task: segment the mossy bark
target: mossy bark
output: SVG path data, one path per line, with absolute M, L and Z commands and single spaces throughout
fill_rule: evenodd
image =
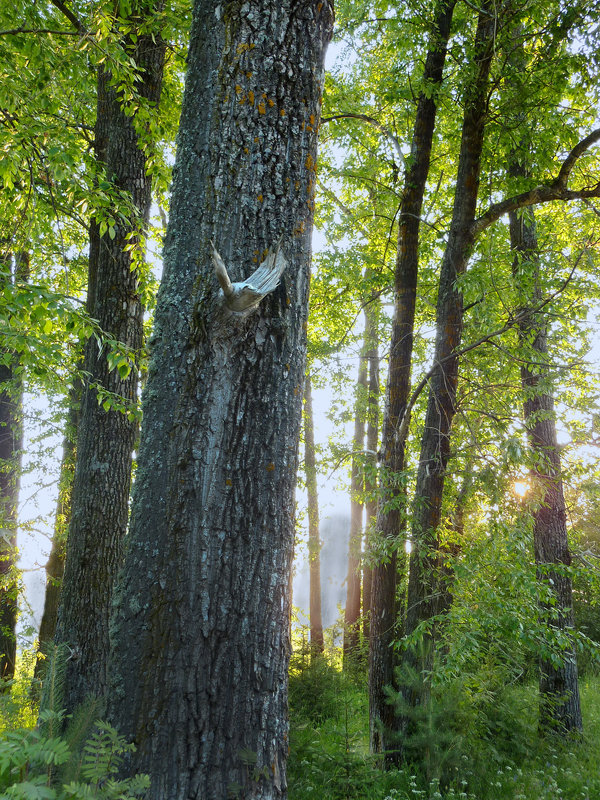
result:
M 273 799 L 286 797 L 287 717 L 287 671 L 289 656 L 290 573 L 294 534 L 294 495 L 302 405 L 317 131 L 320 113 L 324 51 L 332 29 L 332 4 L 315 0 L 251 0 L 242 4 L 196 1 L 194 12 L 163 273 L 156 313 L 130 529 L 112 624 L 112 655 L 109 718 L 138 747 L 127 768 L 151 774 L 150 800 L 239 797 Z M 225 308 L 212 265 L 212 239 L 233 282 L 247 277 L 283 233 L 282 250 L 289 264 L 278 287 L 248 314 L 236 314 Z

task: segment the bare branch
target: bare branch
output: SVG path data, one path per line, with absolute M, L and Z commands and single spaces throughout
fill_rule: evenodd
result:
M 562 188 L 566 188 L 569 177 L 574 166 L 578 159 L 593 145 L 600 140 L 600 129 L 596 129 L 588 136 L 581 141 L 572 149 L 560 170 L 556 183 Z
M 363 226 L 353 213 L 334 192 L 327 187 L 317 178 L 317 183 L 321 191 L 337 206 L 360 231 L 367 239 L 370 239 L 370 234 L 367 229 Z

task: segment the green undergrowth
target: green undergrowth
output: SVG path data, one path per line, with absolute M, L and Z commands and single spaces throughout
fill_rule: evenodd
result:
M 411 744 L 412 763 L 403 769 L 383 771 L 368 751 L 368 703 L 365 672 L 349 677 L 342 672 L 335 658 L 319 657 L 311 661 L 304 655 L 293 657 L 290 674 L 290 756 L 288 766 L 289 800 L 478 800 L 599 800 L 600 792 L 600 678 L 590 675 L 580 682 L 585 731 L 583 737 L 540 739 L 537 733 L 537 687 L 532 683 L 476 691 L 464 680 L 458 680 L 434 692 L 428 712 L 416 719 Z
M 120 780 L 119 773 L 122 763 L 134 749 L 109 725 L 99 720 L 100 704 L 95 700 L 86 703 L 71 717 L 66 717 L 61 709 L 62 691 L 66 659 L 59 646 L 49 655 L 43 689 L 41 693 L 41 711 L 37 706 L 39 691 L 32 687 L 35 654 L 22 653 L 14 680 L 0 684 L 0 800 L 133 800 L 144 795 L 149 785 L 149 778 L 143 774 Z

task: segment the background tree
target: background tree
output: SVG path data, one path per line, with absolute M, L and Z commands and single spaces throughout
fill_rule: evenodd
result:
M 45 566 L 46 578 L 44 605 L 38 635 L 38 649 L 44 655 L 55 636 L 64 567 L 66 546 L 69 524 L 71 516 L 71 496 L 76 456 L 76 441 L 79 413 L 79 387 L 73 387 L 71 391 L 67 416 L 58 484 L 58 492 L 51 548 L 48 560 Z M 36 681 L 41 679 L 45 670 L 44 659 L 37 659 L 34 676 Z
M 356 383 L 356 396 L 354 408 L 354 434 L 352 442 L 350 496 L 350 526 L 348 548 L 343 648 L 344 665 L 345 669 L 356 659 L 360 633 L 361 597 L 362 581 L 361 558 L 364 512 L 365 446 L 366 409 L 368 386 L 368 364 L 365 351 L 367 344 L 364 340 L 359 357 L 359 365 Z
M 586 186 L 578 190 L 569 190 L 567 186 L 571 172 L 578 159 L 598 139 L 595 132 L 576 145 L 564 161 L 556 178 L 548 184 L 495 204 L 476 221 L 475 215 L 478 178 L 482 160 L 488 92 L 486 86 L 492 59 L 489 43 L 484 44 L 485 36 L 491 35 L 488 12 L 485 8 L 479 24 L 480 37 L 487 28 L 488 33 L 478 40 L 484 48 L 476 59 L 479 71 L 477 80 L 468 88 L 473 100 L 467 100 L 455 199 L 455 211 L 441 272 L 437 311 L 436 346 L 431 374 L 427 414 L 421 444 L 420 464 L 415 493 L 413 512 L 411 567 L 408 587 L 406 633 L 411 635 L 420 624 L 431 620 L 434 614 L 435 580 L 434 563 L 438 546 L 437 536 L 443 499 L 444 477 L 450 451 L 450 431 L 456 411 L 456 390 L 464 312 L 459 276 L 464 271 L 475 240 L 487 226 L 507 212 L 551 200 L 584 198 L 596 189 Z M 517 23 L 510 8 L 493 35 L 512 30 Z M 410 704 L 417 705 L 426 701 L 427 683 L 422 683 L 416 692 L 411 688 Z M 432 669 L 432 648 L 430 644 L 424 648 L 423 665 L 425 669 Z M 406 661 L 413 657 L 407 649 Z
M 437 6 L 423 77 L 423 82 L 415 117 L 410 160 L 407 164 L 404 182 L 405 189 L 399 214 L 397 257 L 394 281 L 394 313 L 381 445 L 380 496 L 376 531 L 385 544 L 385 556 L 374 565 L 371 592 L 371 609 L 369 678 L 371 746 L 373 751 L 379 753 L 390 751 L 385 732 L 394 728 L 393 709 L 386 696 L 385 687 L 395 685 L 395 655 L 392 643 L 397 634 L 397 552 L 405 525 L 402 495 L 404 491 L 405 441 L 398 434 L 398 428 L 407 410 L 410 386 L 418 272 L 420 216 L 429 170 L 437 108 L 436 92 L 441 84 L 454 7 L 454 2 L 442 2 Z
M 120 359 L 108 358 L 91 338 L 86 345 L 84 369 L 88 377 L 83 390 L 78 428 L 76 465 L 71 500 L 71 518 L 55 642 L 66 642 L 77 656 L 69 660 L 65 696 L 66 708 L 71 712 L 90 694 L 101 695 L 105 685 L 108 654 L 108 619 L 113 582 L 121 560 L 122 545 L 128 518 L 131 463 L 138 421 L 135 409 L 140 354 L 143 334 L 143 303 L 140 293 L 139 259 L 143 258 L 143 239 L 150 212 L 151 184 L 142 137 L 148 134 L 148 121 L 141 121 L 133 106 L 123 102 L 124 87 L 116 72 L 99 67 L 95 143 L 97 161 L 104 169 L 102 176 L 132 204 L 129 211 L 118 218 L 94 219 L 91 224 L 87 310 L 124 352 Z M 136 72 L 131 89 L 136 101 L 148 114 L 160 99 L 165 46 L 158 27 L 162 3 L 141 3 L 131 8 L 129 18 L 109 20 L 122 33 L 122 48 Z M 109 398 L 114 396 L 121 407 L 114 408 Z
M 411 553 L 406 605 L 405 634 L 412 634 L 420 622 L 432 618 L 435 613 L 433 602 L 436 588 L 433 583 L 434 562 L 437 552 L 436 537 L 440 521 L 444 475 L 450 451 L 450 428 L 454 413 L 458 370 L 458 356 L 454 354 L 461 341 L 462 321 L 462 298 L 456 284 L 457 279 L 464 270 L 470 244 L 469 231 L 475 217 L 479 181 L 489 74 L 498 20 L 490 7 L 484 5 L 479 14 L 472 58 L 475 73 L 472 83 L 466 87 L 465 108 L 455 191 L 454 212 L 440 274 L 437 314 L 434 372 L 431 378 L 427 410 L 422 437 L 414 504 L 411 515 Z M 426 682 L 414 686 L 406 687 L 407 700 L 412 705 L 426 703 Z M 433 644 L 427 643 L 418 657 L 418 670 L 430 671 L 433 665 Z M 415 650 L 406 650 L 402 660 L 410 663 L 415 657 Z M 425 697 L 417 696 L 422 691 Z
M 63 408 L 70 402 L 72 417 L 77 411 L 71 400 L 65 402 L 65 389 L 79 382 L 81 344 L 94 334 L 91 350 L 105 350 L 114 369 L 129 370 L 129 357 L 96 322 L 90 324 L 81 306 L 87 282 L 90 211 L 94 209 L 96 235 L 101 227 L 105 241 L 114 244 L 116 219 L 131 219 L 129 198 L 105 178 L 93 149 L 97 64 L 101 70 L 113 69 L 114 90 L 133 115 L 146 143 L 168 133 L 168 125 L 158 127 L 150 105 L 145 107 L 135 93 L 136 69 L 120 45 L 124 32 L 113 27 L 114 4 L 100 1 L 93 4 L 16 3 L 2 9 L 0 45 L 3 56 L 2 124 L 0 131 L 4 153 L 2 235 L 14 250 L 26 242 L 31 254 L 31 282 L 5 302 L 2 315 L 27 369 L 27 390 L 42 396 L 51 395 L 51 402 L 36 413 L 45 418 L 39 425 L 47 434 L 64 425 Z M 52 576 L 43 636 L 52 636 L 65 542 L 57 540 L 50 561 Z M 62 480 L 56 532 L 68 526 L 65 498 L 70 494 L 69 480 Z M 161 151 L 154 149 L 150 161 L 156 189 L 164 174 Z M 132 252 L 125 257 L 140 255 L 134 239 L 119 244 Z M 118 399 L 106 393 L 101 398 L 106 407 L 119 404 Z M 64 479 L 72 473 L 69 452 L 65 452 Z M 25 530 L 37 522 L 23 520 Z M 35 463 L 36 455 L 31 451 L 27 457 Z M 25 106 L 21 101 L 24 95 L 31 99 Z
M 542 602 L 540 613 L 550 627 L 569 636 L 574 626 L 571 578 L 567 568 L 571 565 L 567 531 L 567 518 L 562 482 L 560 453 L 558 449 L 553 396 L 548 384 L 548 367 L 547 323 L 537 309 L 543 303 L 539 274 L 539 254 L 533 210 L 527 209 L 520 217 L 513 211 L 510 216 L 511 245 L 515 251 L 514 271 L 516 281 L 526 285 L 520 316 L 519 329 L 523 361 L 521 371 L 524 399 L 524 415 L 534 466 L 531 472 L 533 502 L 538 506 L 533 512 L 533 539 L 539 579 L 549 589 L 550 599 Z M 576 658 L 574 643 L 564 642 L 562 658 L 540 656 L 540 725 L 543 730 L 566 731 L 581 730 L 582 724 Z M 530 270 L 532 274 L 523 281 L 523 277 Z
M 368 643 L 370 637 L 369 632 L 371 609 L 372 579 L 372 569 L 369 559 L 369 545 L 372 532 L 376 519 L 378 499 L 377 492 L 377 469 L 379 442 L 379 408 L 380 386 L 379 329 L 380 303 L 378 297 L 372 297 L 365 309 L 365 342 L 367 346 L 368 376 L 368 388 L 365 475 L 365 513 L 366 519 L 363 568 L 363 636 Z
M 17 612 L 17 601 L 20 583 L 16 566 L 17 558 L 17 540 L 18 508 L 23 440 L 23 373 L 18 352 L 4 346 L 0 350 L 0 528 L 1 532 L 0 555 L 0 678 L 7 679 L 13 678 L 15 670 L 17 642 L 16 634 Z M 7 252 L 0 257 L 0 290 L 7 284 L 11 285 L 27 281 L 29 277 L 29 262 L 26 252 L 14 256 Z
M 320 560 L 321 542 L 320 538 L 316 456 L 312 399 L 312 385 L 310 373 L 306 373 L 304 395 L 304 434 L 305 456 L 304 462 L 306 482 L 308 513 L 308 547 L 309 569 L 309 609 L 310 643 L 311 653 L 321 654 L 324 649 L 323 627 L 321 605 L 321 591 Z

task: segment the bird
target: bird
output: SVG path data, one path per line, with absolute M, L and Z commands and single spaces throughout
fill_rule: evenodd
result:
M 213 262 L 216 275 L 222 290 L 225 304 L 230 310 L 238 313 L 249 311 L 257 307 L 261 300 L 278 286 L 281 276 L 288 263 L 280 249 L 283 238 L 283 234 L 263 262 L 259 266 L 246 280 L 232 283 L 229 277 L 226 267 L 213 242 L 211 241 Z

